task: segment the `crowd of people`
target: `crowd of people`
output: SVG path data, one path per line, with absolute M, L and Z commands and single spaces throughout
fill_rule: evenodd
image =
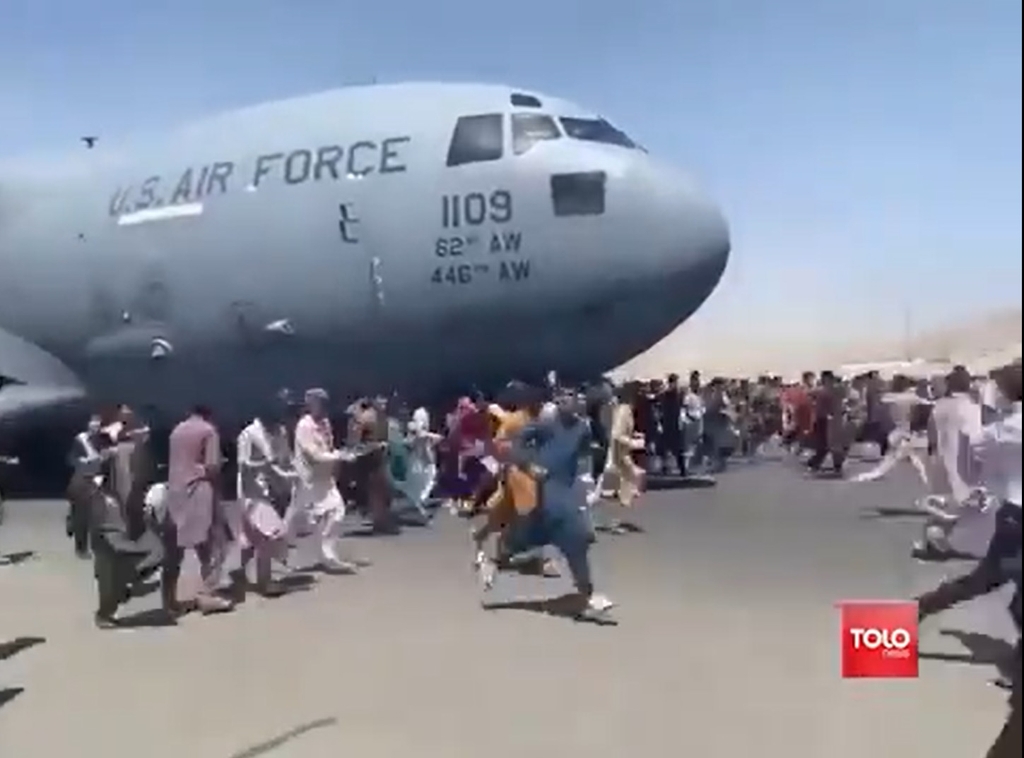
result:
M 545 548 L 561 554 L 576 590 L 579 615 L 604 615 L 614 603 L 595 589 L 589 553 L 599 527 L 615 534 L 631 531 L 628 517 L 649 476 L 713 476 L 738 456 L 755 456 L 772 440 L 803 462 L 809 475 L 843 477 L 851 446 L 868 442 L 880 448 L 880 463 L 850 481 L 873 482 L 906 461 L 920 476 L 926 525 L 912 553 L 922 561 L 950 557 L 950 536 L 965 515 L 994 509 L 995 533 L 988 550 L 972 571 L 918 598 L 921 619 L 1012 582 L 1018 588 L 1010 611 L 1020 629 L 1021 495 L 1021 362 L 977 378 L 960 366 L 946 376 L 915 380 L 900 375 L 886 380 L 874 372 L 846 379 L 826 370 L 788 383 L 776 377 L 706 381 L 695 371 L 684 384 L 674 373 L 662 381 L 594 384 L 579 388 L 511 383 L 497 397 L 463 396 L 448 413 L 406 407 L 393 397 L 362 398 L 335 415 L 326 391 L 311 388 L 299 404 L 282 402 L 254 418 L 237 437 L 227 460 L 212 410 L 200 405 L 170 433 L 166 478 L 160 476 L 145 423 L 126 407 L 101 410 L 74 442 L 67 529 L 79 557 L 91 559 L 97 586 L 96 624 L 103 629 L 118 626 L 118 612 L 139 586 L 159 574 L 163 612 L 169 624 L 192 610 L 207 614 L 229 612 L 249 590 L 272 598 L 286 592 L 273 567 L 297 571 L 302 542 L 313 542 L 321 569 L 333 573 L 359 572 L 367 563 L 344 553 L 342 524 L 350 510 L 358 512 L 373 532 L 396 533 L 410 520 L 425 525 L 442 509 L 474 521 L 472 562 L 486 591 L 504 571 L 560 573 Z M 991 755 L 1020 742 L 1020 642 L 1018 638 L 1009 720 Z M 594 505 L 606 500 L 618 517 L 596 524 Z M 233 550 L 239 566 L 225 578 L 224 565 Z M 236 473 L 228 487 L 225 481 L 226 462 Z

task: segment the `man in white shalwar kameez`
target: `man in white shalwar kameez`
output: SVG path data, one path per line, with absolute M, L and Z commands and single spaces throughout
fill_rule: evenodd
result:
M 426 503 L 434 488 L 437 476 L 437 468 L 434 447 L 442 436 L 431 431 L 429 412 L 424 408 L 420 407 L 413 412 L 411 420 L 408 425 L 408 437 L 410 445 L 409 466 L 404 493 L 421 513 L 425 513 Z
M 979 435 L 982 428 L 981 407 L 970 394 L 970 376 L 964 372 L 955 371 L 945 378 L 947 394 L 935 402 L 929 423 L 930 475 L 930 494 L 925 500 L 925 508 L 929 514 L 923 537 L 914 547 L 914 556 L 925 559 L 941 557 L 951 551 L 949 536 L 957 520 L 961 508 L 972 503 L 980 505 L 981 497 L 979 477 L 980 468 L 971 451 L 969 440 Z
M 1000 419 L 1006 412 L 1010 410 L 1010 406 L 999 389 L 998 384 L 994 377 L 991 376 L 978 382 L 975 391 L 982 409 L 982 420 L 984 424 L 990 424 Z
M 338 462 L 346 458 L 345 452 L 335 448 L 330 422 L 327 413 L 328 394 L 323 390 L 316 389 L 306 392 L 305 413 L 297 423 L 294 438 L 294 464 L 296 475 L 295 497 L 285 519 L 290 539 L 297 535 L 303 521 L 313 524 L 319 541 L 320 556 L 325 569 L 335 572 L 352 573 L 357 569 L 356 564 L 341 559 L 337 552 L 337 543 L 340 538 L 346 507 L 337 485 L 335 475 Z
M 695 464 L 703 463 L 701 459 L 704 433 L 703 420 L 705 410 L 699 372 L 691 372 L 690 383 L 683 400 L 682 420 L 685 451 L 690 471 Z
M 636 397 L 636 389 L 631 385 L 624 385 L 619 391 L 617 401 L 614 406 L 609 434 L 609 450 L 604 469 L 587 498 L 587 505 L 593 507 L 609 485 L 609 480 L 613 480 L 620 513 L 632 508 L 644 485 L 645 473 L 633 460 L 633 453 L 644 448 L 645 440 L 636 433 L 633 407 Z M 618 517 L 600 528 L 616 534 L 626 534 L 633 530 L 631 526 Z
M 919 396 L 914 390 L 911 382 L 908 377 L 898 376 L 893 378 L 892 391 L 881 398 L 882 402 L 889 410 L 894 427 L 889 436 L 889 449 L 883 459 L 876 467 L 853 478 L 854 482 L 868 482 L 882 479 L 902 461 L 909 461 L 912 465 L 923 483 L 928 486 L 928 473 L 923 460 L 915 448 L 915 439 L 911 429 L 911 425 L 914 411 L 917 406 L 931 404 L 928 400 Z
M 256 587 L 258 593 L 267 597 L 275 597 L 285 593 L 283 588 L 272 580 L 272 562 L 274 557 L 283 562 L 287 559 L 287 529 L 284 521 L 274 507 L 272 499 L 272 484 L 288 483 L 295 473 L 288 470 L 276 459 L 271 431 L 261 417 L 256 417 L 239 435 L 237 441 L 238 497 L 242 510 L 242 529 L 238 537 L 241 549 L 241 565 L 234 579 L 244 587 L 246 567 L 255 559 Z

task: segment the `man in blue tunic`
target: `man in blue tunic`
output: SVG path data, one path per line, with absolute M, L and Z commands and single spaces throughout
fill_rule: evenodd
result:
M 610 599 L 594 592 L 589 557 L 591 534 L 586 515 L 586 486 L 579 478 L 580 457 L 589 452 L 590 438 L 588 426 L 580 414 L 579 402 L 575 395 L 565 395 L 558 399 L 556 417 L 527 425 L 513 440 L 510 457 L 513 463 L 534 476 L 539 483 L 539 502 L 537 508 L 517 520 L 508 531 L 502 550 L 506 557 L 550 545 L 559 550 L 566 560 L 579 597 L 579 614 L 601 614 L 614 606 Z

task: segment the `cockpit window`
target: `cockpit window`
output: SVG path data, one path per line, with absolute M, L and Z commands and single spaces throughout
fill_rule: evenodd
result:
M 503 154 L 503 114 L 484 114 L 460 117 L 455 126 L 447 157 L 447 163 L 449 167 L 478 162 L 492 161 L 501 159 Z
M 603 119 L 593 119 L 570 117 L 563 117 L 559 119 L 568 137 L 575 139 L 619 146 L 636 150 L 637 145 L 622 132 Z
M 512 114 L 512 132 L 513 150 L 516 155 L 520 155 L 526 152 L 535 144 L 540 141 L 558 139 L 561 135 L 557 125 L 551 116 L 537 114 Z
M 538 108 L 542 107 L 541 101 L 536 97 L 532 95 L 521 93 L 512 93 L 510 97 L 511 105 L 517 107 L 525 107 Z
M 550 181 L 553 209 L 556 217 L 580 216 L 591 216 L 602 215 L 605 211 L 607 174 L 602 171 L 551 175 Z

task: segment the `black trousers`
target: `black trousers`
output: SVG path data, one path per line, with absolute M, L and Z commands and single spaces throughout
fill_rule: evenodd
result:
M 678 428 L 667 427 L 661 432 L 657 451 L 663 466 L 671 457 L 675 462 L 680 476 L 686 476 L 687 469 L 682 431 Z
M 82 555 L 88 552 L 90 548 L 89 518 L 88 503 L 77 497 L 69 499 L 69 509 L 66 519 L 66 529 L 68 536 L 72 538 L 76 554 Z
M 889 450 L 889 435 L 883 424 L 877 421 L 868 421 L 864 426 L 861 437 L 861 441 L 866 442 L 875 442 L 879 447 L 880 454 L 883 458 Z
M 819 471 L 826 458 L 831 454 L 833 469 L 838 472 L 842 470 L 845 460 L 845 450 L 836 449 L 831 445 L 830 423 L 829 419 L 816 419 L 812 431 L 812 441 L 814 453 L 807 463 L 808 467 L 813 471 Z
M 958 604 L 992 592 L 1010 581 L 1020 581 L 1020 576 L 1007 569 L 1007 561 L 1021 551 L 1021 507 L 1005 502 L 996 514 L 995 530 L 985 555 L 973 570 L 967 574 L 941 584 L 936 588 L 918 598 L 919 615 L 922 619 Z M 1022 724 L 1021 691 L 1022 642 L 1018 636 L 1012 667 L 1012 692 L 1009 700 L 1010 710 L 1002 729 L 986 754 L 986 758 L 1016 758 L 1022 754 Z
M 801 432 L 799 428 L 791 428 L 782 434 L 782 444 L 788 448 L 792 448 L 800 442 Z
M 375 525 L 386 526 L 393 522 L 391 507 L 391 488 L 387 468 L 388 463 L 384 454 L 378 450 L 360 456 L 349 464 L 346 469 L 349 479 L 348 493 L 354 501 L 354 509 L 364 517 L 372 520 Z
M 97 614 L 106 617 L 112 617 L 119 607 L 130 599 L 132 586 L 140 581 L 144 581 L 160 567 L 163 557 L 158 549 L 148 554 L 143 552 L 135 553 L 117 552 L 103 536 L 92 536 L 94 574 L 97 584 L 98 603 Z
M 1022 718 L 1021 707 L 1012 708 L 1009 713 L 1002 729 L 995 741 L 987 753 L 985 758 L 1019 758 L 1022 754 Z
M 127 569 L 124 558 L 100 540 L 93 540 L 93 553 L 94 575 L 96 580 L 98 597 L 97 616 L 112 617 L 116 612 L 119 606 L 129 599 L 130 573 Z
M 1013 687 L 1009 702 L 1009 712 L 1002 728 L 995 741 L 986 754 L 986 758 L 1017 758 L 1022 755 L 1022 721 L 1021 668 L 1022 664 L 1021 647 L 1021 641 L 1018 637 L 1013 668 Z
M 591 475 L 595 482 L 598 481 L 606 466 L 608 454 L 608 444 L 602 441 L 594 444 L 591 450 Z
M 985 555 L 969 573 L 943 583 L 918 598 L 919 618 L 924 618 L 948 609 L 958 604 L 988 594 L 1016 578 L 1006 567 L 1006 561 L 1021 551 L 1021 507 L 1010 503 L 1003 503 L 996 515 L 995 531 L 990 541 Z

